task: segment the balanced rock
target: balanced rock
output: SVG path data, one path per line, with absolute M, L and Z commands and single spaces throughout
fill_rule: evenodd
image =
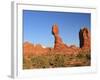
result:
M 54 48 L 55 49 L 57 50 L 62 49 L 67 47 L 68 46 L 64 44 L 60 36 L 59 35 L 59 31 L 58 26 L 59 25 L 55 24 L 52 26 L 52 34 L 53 34 L 55 39 Z
M 74 45 L 72 46 L 68 46 L 65 44 L 63 42 L 59 34 L 59 32 L 58 25 L 56 24 L 54 24 L 52 28 L 52 33 L 54 36 L 55 40 L 54 47 L 54 51 L 57 51 L 54 53 L 58 52 L 56 53 L 69 54 L 74 54 L 78 53 L 79 49 L 79 48 Z

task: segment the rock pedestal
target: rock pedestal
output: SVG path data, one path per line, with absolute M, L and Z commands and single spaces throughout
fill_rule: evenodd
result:
M 68 46 L 64 44 L 60 36 L 59 35 L 59 31 L 57 23 L 56 25 L 55 23 L 52 27 L 52 34 L 53 34 L 55 39 L 54 48 L 54 49 L 58 50 L 57 49 L 59 50 L 60 49 L 66 48 Z

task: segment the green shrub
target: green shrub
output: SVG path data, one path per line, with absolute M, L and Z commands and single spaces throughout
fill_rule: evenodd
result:
M 59 54 L 54 54 L 56 55 L 51 55 L 49 59 L 49 63 L 51 67 L 63 67 L 64 65 L 64 56 Z
M 48 59 L 47 56 L 35 56 L 31 58 L 33 68 L 45 68 L 49 67 Z

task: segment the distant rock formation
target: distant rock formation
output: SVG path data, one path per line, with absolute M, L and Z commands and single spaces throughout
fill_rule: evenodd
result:
M 45 48 L 41 46 L 43 45 L 37 44 L 35 45 L 31 43 L 27 42 L 25 42 L 23 48 L 24 46 L 24 51 L 23 49 L 24 53 L 25 56 L 40 55 L 46 55 L 50 50 L 50 48 Z
M 66 43 L 65 45 L 62 39 L 59 34 L 59 31 L 57 23 L 56 25 L 55 23 L 52 27 L 52 33 L 54 36 L 55 41 L 54 42 L 54 48 L 46 48 L 39 44 L 34 45 L 34 44 L 27 42 L 26 41 L 23 45 L 24 50 L 23 48 L 24 54 L 25 56 L 40 55 L 47 55 L 48 53 L 51 54 L 49 53 L 54 53 L 69 54 L 77 54 L 81 51 L 90 51 L 91 47 L 91 43 L 90 32 L 87 28 L 80 29 L 79 33 L 79 37 L 80 45 L 79 46 L 81 47 L 77 47 L 74 45 L 68 46 Z
M 32 54 L 34 49 L 34 45 L 28 42 L 24 42 L 23 46 L 23 50 L 24 56 L 27 56 Z
M 80 46 L 80 48 L 86 48 L 90 49 L 91 45 L 90 42 L 91 44 L 90 40 L 91 42 L 90 35 L 90 31 L 86 28 L 82 28 L 84 29 L 80 29 L 79 34 Z

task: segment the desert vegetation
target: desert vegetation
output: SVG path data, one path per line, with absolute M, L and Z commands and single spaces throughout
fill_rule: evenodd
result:
M 49 68 L 64 67 L 71 67 L 86 66 L 90 66 L 91 62 L 91 58 L 90 51 L 81 52 L 83 51 L 79 52 L 78 54 L 74 55 L 64 55 L 64 54 L 60 52 L 61 53 L 58 52 L 54 53 L 52 52 L 48 53 L 48 55 L 43 56 L 45 55 L 36 55 L 28 57 L 25 57 L 24 55 L 23 62 L 23 69 L 27 69 L 38 68 Z

